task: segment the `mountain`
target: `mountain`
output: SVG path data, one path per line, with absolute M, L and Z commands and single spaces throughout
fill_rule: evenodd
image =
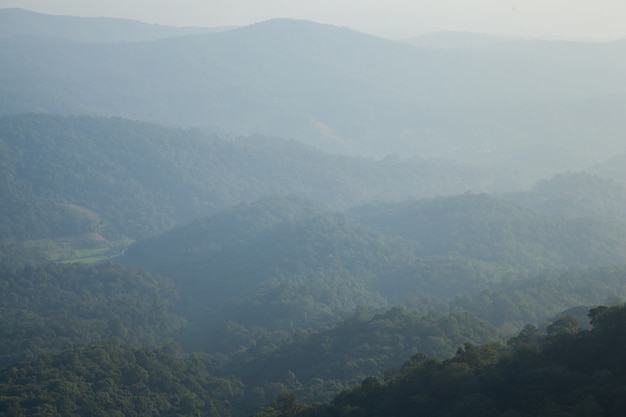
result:
M 2 8 L 0 12 L 0 38 L 23 36 L 38 36 L 65 39 L 80 42 L 96 42 L 100 43 L 117 42 L 141 42 L 152 41 L 165 38 L 220 31 L 226 29 L 216 28 L 184 27 L 174 27 L 148 24 L 127 19 L 98 17 L 92 18 L 52 15 L 48 15 L 17 8 Z
M 208 328 L 229 320 L 248 326 L 256 326 L 273 330 L 283 330 L 331 321 L 354 310 L 358 305 L 383 306 L 386 301 L 372 290 L 371 282 L 386 269 L 404 264 L 412 258 L 410 245 L 400 240 L 382 236 L 346 223 L 344 218 L 321 209 L 313 202 L 296 198 L 274 197 L 229 209 L 217 214 L 171 230 L 162 235 L 136 242 L 127 249 L 119 262 L 174 278 L 177 286 L 182 289 L 185 313 L 192 325 Z
M 624 274 L 608 267 L 626 263 L 625 227 L 599 222 L 552 218 L 503 200 L 483 195 L 463 195 L 454 197 L 431 199 L 359 210 L 347 217 L 327 210 L 312 201 L 291 197 L 272 197 L 232 208 L 148 239 L 142 239 L 132 244 L 118 260 L 126 265 L 170 277 L 180 290 L 185 308 L 180 314 L 190 322 L 190 328 L 219 330 L 220 338 L 188 338 L 187 343 L 218 352 L 233 341 L 246 339 L 261 329 L 272 331 L 316 326 L 346 315 L 359 306 L 378 308 L 404 303 L 419 311 L 468 311 L 499 326 L 551 316 L 573 305 L 598 303 L 612 294 L 620 294 L 624 285 Z M 534 305 L 538 287 L 554 301 L 553 305 L 526 309 L 525 305 Z M 597 266 L 607 266 L 607 271 L 591 270 Z
M 624 185 L 626 185 L 626 153 L 622 153 L 624 154 L 619 154 L 613 157 L 608 160 L 594 166 L 589 170 L 592 172 L 604 178 L 609 178 L 619 182 Z
M 234 356 L 224 368 L 241 377 L 246 387 L 245 396 L 251 399 L 259 396 L 259 388 L 263 389 L 266 398 L 270 398 L 272 385 L 280 381 L 291 391 L 297 393 L 299 398 L 309 401 L 329 401 L 340 387 L 349 388 L 360 383 L 363 378 L 370 376 L 381 376 L 419 351 L 434 357 L 447 358 L 453 356 L 458 346 L 468 341 L 479 344 L 490 342 L 498 338 L 496 330 L 486 323 L 464 313 L 441 315 L 432 312 L 422 315 L 398 307 L 369 316 L 360 312 L 325 329 L 309 332 L 301 331 L 289 340 L 273 348 L 267 346 L 272 340 L 259 341 L 255 346 Z
M 179 300 L 177 290 L 170 280 L 109 263 L 94 266 L 58 264 L 14 268 L 0 264 L 0 336 L 0 368 L 28 360 L 34 360 L 41 354 L 58 352 L 77 345 L 104 342 L 115 338 L 121 343 L 154 347 L 177 334 L 186 324 L 182 318 L 172 313 Z
M 116 118 L 66 117 L 42 114 L 0 117 L 0 189 L 6 198 L 0 199 L 0 236 L 4 239 L 25 240 L 82 236 L 95 233 L 108 240 L 146 236 L 164 231 L 176 224 L 189 222 L 196 218 L 215 213 L 227 207 L 271 195 L 298 195 L 320 201 L 336 209 L 378 200 L 400 200 L 410 196 L 456 193 L 471 189 L 486 192 L 494 187 L 494 176 L 483 169 L 440 161 L 390 158 L 381 161 L 330 155 L 294 141 L 257 136 L 237 138 L 190 129 L 174 128 Z
M 443 197 L 359 208 L 351 211 L 352 221 L 372 228 L 387 235 L 404 237 L 415 241 L 420 249 L 419 256 L 456 255 L 527 269 L 548 268 L 560 265 L 580 265 L 622 263 L 626 260 L 626 241 L 621 237 L 626 229 L 626 224 L 614 217 L 591 216 L 567 218 L 563 216 L 549 216 L 506 200 L 486 195 L 465 194 L 457 196 Z M 557 201 L 552 206 L 560 206 Z
M 336 27 L 309 22 L 279 19 L 218 33 L 179 37 L 150 42 L 115 44 L 93 44 L 41 37 L 15 37 L 0 39 L 0 113 L 7 114 L 36 111 L 117 116 L 185 126 L 217 127 L 236 134 L 260 133 L 266 135 L 293 138 L 333 152 L 379 156 L 393 153 L 497 164 L 525 174 L 532 180 L 567 169 L 579 169 L 626 151 L 622 136 L 626 106 L 626 41 L 598 44 L 528 41 L 510 42 L 493 48 L 470 50 L 441 50 L 418 48 Z
M 298 402 L 295 397 L 283 396 L 258 416 L 334 416 L 345 414 L 376 417 L 393 415 L 399 417 L 420 415 L 439 416 L 524 416 L 623 415 L 626 411 L 626 403 L 624 399 L 626 364 L 620 347 L 625 343 L 626 310 L 622 305 L 609 308 L 602 306 L 590 310 L 589 317 L 594 329 L 587 331 L 578 330 L 577 323 L 570 318 L 554 322 L 547 335 L 540 335 L 531 325 L 508 341 L 508 347 L 495 344 L 476 346 L 468 343 L 458 349 L 454 357 L 444 361 L 439 361 L 422 354 L 416 355 L 406 362 L 398 373 L 384 380 L 373 377 L 364 379 L 360 385 L 337 394 L 330 404 L 306 405 Z
M 577 173 L 564 173 L 537 182 L 530 191 L 526 192 L 500 194 L 500 196 L 537 211 L 551 216 L 572 219 L 583 218 L 601 220 L 616 225 L 626 225 L 626 185 L 615 180 L 604 179 L 599 176 L 583 172 Z M 626 165 L 618 165 L 619 158 L 615 157 L 615 164 L 611 162 L 605 166 L 609 167 L 613 164 L 615 173 L 621 171 L 626 173 Z
M 488 48 L 517 40 L 513 38 L 508 38 L 479 33 L 469 32 L 435 32 L 424 34 L 404 40 L 404 42 L 417 47 L 426 48 L 448 49 L 451 48 Z

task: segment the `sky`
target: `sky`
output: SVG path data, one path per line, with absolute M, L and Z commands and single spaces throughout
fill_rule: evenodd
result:
M 464 31 L 531 38 L 593 40 L 608 40 L 626 38 L 626 0 L 0 0 L 0 8 L 18 7 L 43 13 L 79 16 L 92 16 L 123 17 L 150 23 L 179 26 L 242 26 L 274 18 L 296 18 L 349 27 L 353 29 L 393 39 L 401 39 L 435 31 Z

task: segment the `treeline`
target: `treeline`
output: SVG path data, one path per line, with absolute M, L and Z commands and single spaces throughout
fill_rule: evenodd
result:
M 182 311 L 177 291 L 170 280 L 109 263 L 98 265 L 58 264 L 1 268 L 0 369 L 0 414 L 15 415 L 78 415 L 120 412 L 124 415 L 152 415 L 157 412 L 167 415 L 193 415 L 198 412 L 214 415 L 247 415 L 268 404 L 283 390 L 297 390 L 303 399 L 326 400 L 335 392 L 352 386 L 368 374 L 382 375 L 384 369 L 398 364 L 416 351 L 426 351 L 438 357 L 447 357 L 465 340 L 482 343 L 497 337 L 496 329 L 468 315 L 421 315 L 401 308 L 374 314 L 363 309 L 345 321 L 318 329 L 304 328 L 289 332 L 271 332 L 260 327 L 246 328 L 233 322 L 225 322 L 220 329 L 194 327 L 181 339 L 179 332 L 185 324 L 185 319 L 173 313 Z M 178 351 L 181 344 L 188 353 L 187 341 L 193 329 L 195 338 L 210 341 L 220 346 L 223 353 L 212 358 L 200 353 L 189 356 Z
M 335 392 L 351 387 L 366 376 L 384 377 L 386 370 L 419 351 L 444 360 L 466 342 L 481 344 L 516 332 L 527 323 L 547 327 L 559 311 L 581 306 L 617 300 L 626 293 L 626 268 L 619 254 L 608 253 L 615 265 L 591 265 L 592 257 L 569 263 L 565 256 L 545 265 L 529 262 L 538 248 L 547 248 L 551 238 L 557 247 L 562 237 L 549 227 L 554 219 L 489 196 L 472 194 L 389 206 L 389 214 L 408 207 L 405 237 L 396 232 L 352 222 L 353 217 L 330 211 L 306 198 L 274 197 L 238 206 L 133 244 L 119 261 L 149 270 L 150 274 L 109 263 L 94 265 L 20 265 L 20 261 L 2 267 L 2 362 L 6 366 L 88 343 L 101 343 L 116 339 L 125 346 L 150 349 L 170 340 L 187 352 L 197 351 L 214 356 L 214 375 L 220 378 L 235 377 L 242 387 L 235 411 L 249 415 L 284 391 L 294 392 L 307 401 L 328 400 Z M 453 229 L 469 231 L 495 253 L 507 245 L 520 251 L 520 263 L 511 265 L 507 257 L 478 258 L 470 247 L 444 243 Z M 422 233 L 409 234 L 429 209 L 440 226 L 432 234 L 443 243 L 429 254 Z M 603 232 L 592 228 L 586 235 L 591 253 Z M 494 222 L 497 233 L 490 238 L 491 228 L 472 226 L 473 222 L 484 225 Z M 374 209 L 379 219 L 390 220 L 380 206 Z M 540 219 L 546 230 L 536 231 L 532 224 Z M 458 226 L 454 229 L 446 219 L 456 218 Z M 502 233 L 510 233 L 511 240 L 499 239 Z M 511 222 L 505 222 L 505 213 L 511 213 Z M 542 233 L 538 243 L 532 232 Z M 554 218 L 559 227 L 568 224 Z
M 623 238 L 626 227 L 626 223 L 621 215 L 626 215 L 620 202 L 626 202 L 626 189 L 613 183 L 612 191 L 603 194 L 612 205 L 606 213 L 585 211 L 596 204 L 591 198 L 570 209 L 580 211 L 578 215 L 562 213 L 570 206 L 572 191 L 560 187 L 561 178 L 557 177 L 550 182 L 554 181 L 552 192 L 528 193 L 525 198 L 534 202 L 542 210 L 533 210 L 503 199 L 482 194 L 468 194 L 359 208 L 351 211 L 351 219 L 386 234 L 405 237 L 416 242 L 420 256 L 447 255 L 458 255 L 489 262 L 494 262 L 519 269 L 528 270 L 575 265 L 618 263 L 626 261 L 626 243 Z M 580 175 L 569 181 L 573 184 L 581 184 L 581 179 L 589 179 L 587 175 Z M 539 186 L 548 188 L 548 181 Z M 596 207 L 604 207 L 600 200 Z M 597 182 L 605 184 L 597 178 L 592 178 Z
M 179 290 L 171 279 L 109 263 L 95 265 L 61 264 L 14 266 L 3 265 L 0 270 L 0 367 L 15 377 L 14 369 L 38 369 L 33 376 L 24 377 L 24 373 L 15 381 L 3 387 L 10 391 L 6 398 L 0 394 L 0 409 L 12 413 L 31 415 L 83 413 L 97 404 L 102 407 L 129 411 L 140 401 L 145 412 L 153 412 L 165 403 L 155 394 L 148 399 L 129 400 L 146 392 L 145 386 L 137 392 L 134 380 L 124 379 L 127 359 L 113 356 L 134 351 L 151 351 L 163 345 L 168 352 L 185 351 L 222 352 L 211 359 L 202 359 L 203 366 L 210 366 L 212 376 L 232 380 L 239 388 L 236 404 L 237 415 L 249 414 L 268 404 L 283 390 L 297 389 L 301 396 L 313 400 L 327 399 L 338 390 L 348 388 L 368 374 L 381 374 L 384 369 L 401 363 L 405 358 L 418 351 L 425 351 L 439 357 L 447 357 L 465 340 L 481 343 L 497 337 L 497 330 L 469 315 L 418 314 L 409 310 L 398 309 L 376 312 L 361 308 L 354 316 L 335 324 L 329 318 L 327 326 L 314 328 L 314 324 L 282 331 L 255 326 L 246 327 L 233 321 L 220 322 L 211 327 L 202 327 L 179 298 Z M 95 381 L 112 372 L 122 380 L 107 381 L 106 396 L 93 386 Z M 107 397 L 72 405 L 71 401 L 87 395 Z M 186 371 L 177 371 L 183 380 L 178 384 L 187 384 Z M 67 363 L 67 358 L 80 356 L 78 362 Z M 106 359 L 104 364 L 80 362 Z M 42 396 L 37 401 L 26 399 L 31 395 Z M 99 372 L 98 365 L 112 368 Z M 43 385 L 32 387 L 39 379 Z M 90 352 L 99 351 L 95 359 Z M 193 324 L 186 328 L 187 319 Z M 64 369 L 54 371 L 46 367 Z M 152 401 L 159 404 L 148 407 Z M 210 393 L 211 388 L 201 387 Z
M 257 416 L 396 416 L 413 415 L 522 416 L 561 415 L 622 416 L 626 410 L 624 378 L 626 371 L 623 351 L 626 322 L 626 307 L 600 307 L 589 310 L 591 330 L 581 330 L 575 318 L 566 316 L 552 322 L 543 333 L 530 324 L 507 342 L 465 343 L 448 359 L 435 358 L 420 352 L 413 355 L 400 367 L 390 368 L 383 374 L 367 376 L 350 388 L 332 379 L 335 363 L 324 361 L 323 354 L 333 352 L 316 346 L 317 357 L 309 358 L 311 370 L 317 364 L 333 365 L 305 385 L 306 370 L 300 369 L 301 380 L 294 371 L 287 370 L 277 382 L 262 384 L 267 371 L 278 376 L 289 365 L 302 366 L 302 358 L 307 357 L 306 346 L 314 342 L 336 347 L 360 332 L 341 335 L 324 332 L 292 342 L 288 349 L 274 354 L 258 354 L 259 361 L 240 360 L 237 365 L 248 373 L 233 374 L 216 360 L 201 354 L 183 355 L 171 344 L 160 349 L 128 348 L 117 342 L 76 347 L 54 355 L 44 355 L 28 363 L 11 366 L 0 371 L 0 413 L 13 416 L 32 416 L 117 415 L 243 416 L 255 411 Z M 398 310 L 393 310 L 368 320 L 357 319 L 343 325 L 343 329 L 394 327 L 400 317 L 413 323 L 433 321 L 432 317 L 419 320 Z M 326 396 L 334 387 L 336 395 L 329 403 L 305 403 L 298 400 L 296 392 L 306 395 L 307 388 L 314 397 Z M 418 325 L 406 333 L 415 335 L 428 330 Z M 399 342 L 398 333 L 391 332 L 387 343 Z M 270 394 L 276 399 L 261 411 L 260 406 L 268 403 Z M 430 329 L 445 328 L 446 319 Z M 344 350 L 345 358 L 350 356 L 348 345 Z M 336 359 L 341 362 L 341 348 Z M 354 366 L 347 362 L 342 368 Z M 283 356 L 287 363 L 279 363 Z
M 140 346 L 157 346 L 173 336 L 185 326 L 185 320 L 172 312 L 178 300 L 178 291 L 169 279 L 151 275 L 143 271 L 133 270 L 111 263 L 92 266 L 73 264 L 51 264 L 44 266 L 0 267 L 0 368 L 18 362 L 35 359 L 41 353 L 53 353 L 81 344 L 106 341 L 115 338 L 126 344 Z
M 257 416 L 413 416 L 417 415 L 444 416 L 454 415 L 492 417 L 505 416 L 623 416 L 626 412 L 626 364 L 623 353 L 626 331 L 626 307 L 596 307 L 588 313 L 594 329 L 580 331 L 575 320 L 564 318 L 550 325 L 547 335 L 541 335 L 530 325 L 508 342 L 508 346 L 493 344 L 478 346 L 468 343 L 459 349 L 455 356 L 443 361 L 419 354 L 408 360 L 397 374 L 385 379 L 371 377 L 364 379 L 360 385 L 337 395 L 328 405 L 308 405 L 298 402 L 294 395 L 284 394 L 271 406 Z
M 44 355 L 32 362 L 13 366 L 0 371 L 0 414 L 14 417 L 39 416 L 55 417 L 90 416 L 99 417 L 146 416 L 194 416 L 229 417 L 232 411 L 232 401 L 241 395 L 241 383 L 233 378 L 222 378 L 215 376 L 212 362 L 201 355 L 182 356 L 173 349 L 164 348 L 160 349 L 132 348 L 116 343 L 109 343 L 77 347 L 55 355 Z
M 605 228 L 581 229 L 577 220 L 568 221 L 543 215 L 485 195 L 464 195 L 362 210 L 356 221 L 367 223 L 369 227 L 352 223 L 349 217 L 326 210 L 304 199 L 275 197 L 236 207 L 172 230 L 160 236 L 139 241 L 129 247 L 120 262 L 171 277 L 181 292 L 190 328 L 213 328 L 224 321 L 231 321 L 248 328 L 261 328 L 271 331 L 309 327 L 348 315 L 359 306 L 382 308 L 404 303 L 425 314 L 432 310 L 449 312 L 468 311 L 498 327 L 512 330 L 525 323 L 540 321 L 574 305 L 601 303 L 611 296 L 624 294 L 626 282 L 622 267 L 610 267 L 625 264 L 626 241 L 617 224 L 609 234 Z M 191 336 L 189 342 L 203 350 L 216 343 Z
M 116 118 L 68 117 L 39 114 L 0 117 L 0 195 L 0 236 L 17 240 L 51 238 L 96 232 L 108 239 L 149 236 L 242 202 L 249 202 L 268 195 L 298 195 L 324 202 L 337 209 L 376 200 L 399 200 L 407 197 L 457 193 L 469 189 L 488 191 L 493 188 L 492 175 L 479 169 L 438 161 L 395 159 L 380 161 L 329 155 L 293 141 L 258 136 L 234 139 L 200 131 L 173 128 Z
M 273 400 L 279 392 L 288 391 L 297 394 L 299 398 L 314 401 L 329 400 L 337 391 L 354 386 L 367 376 L 381 377 L 419 351 L 442 359 L 452 356 L 458 347 L 468 341 L 480 344 L 500 339 L 495 328 L 469 314 L 462 313 L 442 315 L 433 312 L 423 315 L 399 307 L 373 314 L 361 310 L 351 317 L 322 330 L 299 330 L 282 339 L 276 335 L 259 338 L 250 348 L 234 354 L 224 367 L 224 371 L 239 376 L 245 385 L 243 405 L 249 413 L 255 411 L 249 405 L 267 404 Z

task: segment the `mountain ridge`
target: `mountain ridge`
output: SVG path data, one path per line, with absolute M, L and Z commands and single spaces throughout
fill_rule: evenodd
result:
M 183 126 L 220 128 L 235 135 L 259 133 L 267 136 L 290 137 L 334 153 L 377 157 L 392 153 L 457 159 L 474 162 L 532 167 L 536 163 L 543 172 L 558 163 L 556 170 L 577 169 L 583 164 L 597 163 L 625 150 L 621 137 L 624 119 L 612 109 L 626 107 L 624 43 L 594 44 L 513 43 L 484 50 L 458 51 L 419 48 L 357 32 L 347 28 L 295 20 L 276 20 L 217 33 L 185 36 L 149 42 L 117 44 L 85 44 L 35 38 L 1 38 L 0 115 L 36 111 L 116 116 Z M 596 100 L 594 112 L 585 112 L 580 102 Z M 528 160 L 518 161 L 510 155 L 523 152 Z
M 209 33 L 228 29 L 226 28 L 180 27 L 145 23 L 131 19 L 107 17 L 83 17 L 64 15 L 55 15 L 40 13 L 21 8 L 0 8 L 0 37 L 27 36 L 46 36 L 57 37 L 82 42 L 95 42 L 99 43 L 118 42 L 143 42 L 172 37 L 201 33 Z

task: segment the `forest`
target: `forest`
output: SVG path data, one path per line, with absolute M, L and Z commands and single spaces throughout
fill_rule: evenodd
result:
M 603 304 L 612 312 L 623 304 L 626 291 L 626 187 L 617 180 L 583 172 L 558 174 L 524 191 L 459 192 L 453 185 L 445 195 L 410 195 L 421 179 L 405 178 L 406 170 L 454 173 L 441 167 L 403 159 L 378 161 L 332 156 L 296 143 L 275 139 L 237 140 L 128 120 L 31 114 L 2 118 L 3 173 L 3 214 L 0 366 L 2 370 L 0 409 L 8 415 L 204 415 L 229 416 L 333 413 L 375 413 L 351 398 L 360 398 L 359 389 L 394 390 L 411 372 L 449 372 L 449 366 L 463 368 L 451 386 L 470 376 L 486 374 L 486 363 L 467 368 L 467 351 L 489 352 L 488 366 L 505 366 L 522 351 L 540 355 L 544 347 L 591 338 L 597 323 L 586 316 Z M 469 393 L 455 407 L 488 407 L 494 414 L 507 412 L 474 384 L 469 388 L 449 388 Z M 247 174 L 237 166 L 243 160 L 256 164 Z M 532 345 L 518 352 L 521 339 L 532 337 Z M 277 150 L 300 159 L 270 158 Z M 302 176 L 302 169 L 315 169 L 323 161 L 325 169 Z M 485 181 L 485 172 L 462 181 Z M 383 185 L 393 177 L 396 190 Z M 329 184 L 345 189 L 328 193 Z M 397 400 L 415 395 L 392 394 Z M 124 137 L 114 148 L 106 144 Z M 589 400 L 590 407 L 605 407 Z
M 0 9 L 0 39 L 0 388 L 0 416 L 139 416 L 290 417 L 406 416 L 622 416 L 626 414 L 626 149 L 615 139 L 624 133 L 623 119 L 603 112 L 606 96 L 595 113 L 577 118 L 595 96 L 620 83 L 622 60 L 612 57 L 604 78 L 570 96 L 568 82 L 579 78 L 578 70 L 545 93 L 557 101 L 527 111 L 527 125 L 511 123 L 511 115 L 542 95 L 541 88 L 580 51 L 605 57 L 624 45 L 560 45 L 535 42 L 501 45 L 485 51 L 441 51 L 374 38 L 344 28 L 282 20 L 225 31 L 160 27 L 110 19 L 88 21 Z M 546 64 L 533 58 L 557 50 L 554 67 L 537 79 L 525 79 L 530 88 L 502 87 L 510 77 L 496 72 L 526 58 L 539 70 Z M 453 91 L 435 76 L 441 69 L 462 85 L 487 69 L 499 77 Z M 136 76 L 157 57 L 175 50 L 183 70 L 171 62 L 140 79 Z M 497 91 L 476 101 L 487 112 L 477 116 L 478 107 L 462 105 L 482 85 Z M 400 87 L 423 68 L 419 82 L 433 90 Z M 608 122 L 588 140 L 582 137 L 598 119 Z M 193 111 L 175 105 L 183 91 L 194 91 L 187 101 Z M 465 75 L 455 72 L 468 56 L 477 59 Z M 554 125 L 539 114 L 548 107 L 556 123 L 575 120 L 572 125 Z M 445 127 L 452 108 L 461 110 L 456 127 Z M 618 95 L 613 98 L 615 114 L 623 104 Z

